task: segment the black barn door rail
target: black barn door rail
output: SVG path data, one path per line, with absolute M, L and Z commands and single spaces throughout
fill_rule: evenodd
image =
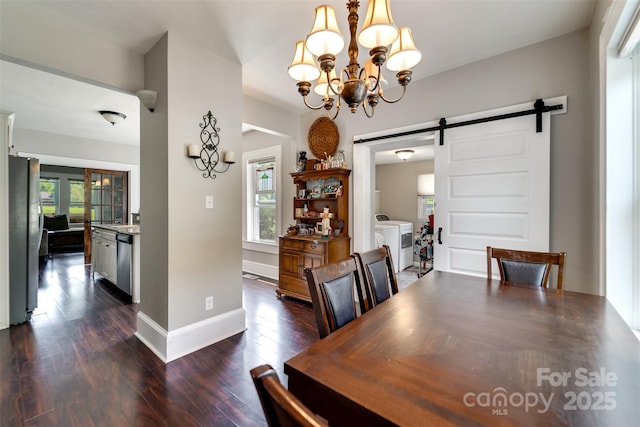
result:
M 440 138 L 439 145 L 444 145 L 444 130 L 447 129 L 482 123 L 536 114 L 536 132 L 542 132 L 542 113 L 563 109 L 563 104 L 545 106 L 543 99 L 536 99 L 533 109 L 493 116 L 476 119 L 455 123 L 447 123 L 446 118 L 440 118 L 438 126 L 420 129 L 375 137 L 361 139 L 353 141 L 356 143 L 364 143 L 372 141 L 416 134 L 433 131 L 440 131 Z

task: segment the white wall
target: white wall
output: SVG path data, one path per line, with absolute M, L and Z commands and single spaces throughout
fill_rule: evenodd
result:
M 8 155 L 11 142 L 11 133 L 14 117 L 13 113 L 0 111 L 0 302 L 0 330 L 8 328 L 10 320 L 9 313 L 9 300 L 10 296 L 9 285 L 9 210 L 8 206 L 9 196 L 9 175 L 8 171 L 9 165 Z
M 299 123 L 298 116 L 280 108 L 269 104 L 247 95 L 243 95 L 242 116 L 242 120 L 243 124 L 248 125 L 252 128 L 267 133 L 288 138 L 296 138 L 299 131 Z
M 20 2 L 9 2 L 3 1 L 0 16 L 0 50 L 3 54 L 47 68 L 51 68 L 59 71 L 132 92 L 143 88 L 143 79 L 144 63 L 143 56 L 97 37 L 91 37 L 76 30 L 78 23 L 65 21 L 61 18 L 55 20 L 47 19 L 48 14 L 39 14 L 32 8 L 22 8 Z
M 373 119 L 364 118 L 360 111 L 355 116 L 344 110 L 337 121 L 341 136 L 340 149 L 345 149 L 349 158 L 353 148 L 352 137 L 356 135 L 436 120 L 442 117 L 448 117 L 562 95 L 568 95 L 568 113 L 552 117 L 551 130 L 551 225 L 550 248 L 554 251 L 566 251 L 568 255 L 566 270 L 566 289 L 598 294 L 597 232 L 598 214 L 594 209 L 598 189 L 594 187 L 593 166 L 596 159 L 592 130 L 592 113 L 593 91 L 589 84 L 589 55 L 587 30 L 577 32 L 500 55 L 411 83 L 404 99 L 393 105 L 380 105 Z M 304 135 L 319 113 L 310 113 L 302 116 L 300 134 Z M 394 89 L 389 89 L 389 97 L 395 96 Z
M 139 149 L 138 145 L 116 144 L 101 140 L 91 140 L 68 135 L 55 134 L 46 132 L 17 128 L 14 131 L 13 143 L 16 151 L 21 152 L 35 153 L 50 156 L 73 159 L 92 160 L 133 165 L 139 165 Z

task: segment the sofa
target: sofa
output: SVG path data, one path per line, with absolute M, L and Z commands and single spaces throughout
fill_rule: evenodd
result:
M 71 228 L 66 214 L 59 215 L 45 215 L 43 225 L 43 235 L 46 230 L 48 254 L 50 257 L 53 253 L 60 252 L 70 252 L 83 251 L 84 247 L 84 230 L 83 226 Z

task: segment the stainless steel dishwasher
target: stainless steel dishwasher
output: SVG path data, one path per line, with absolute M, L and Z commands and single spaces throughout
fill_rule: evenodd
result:
M 130 296 L 132 295 L 131 282 L 132 284 L 131 275 L 131 268 L 132 250 L 133 236 L 129 234 L 119 233 L 116 234 L 117 246 L 117 287 Z

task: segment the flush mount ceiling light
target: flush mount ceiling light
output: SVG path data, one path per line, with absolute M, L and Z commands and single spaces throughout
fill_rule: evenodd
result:
M 398 157 L 404 161 L 405 161 L 410 158 L 411 158 L 414 153 L 414 150 L 404 149 L 406 150 L 401 150 L 395 151 L 395 153 Z
M 323 5 L 316 8 L 313 27 L 305 40 L 297 41 L 294 58 L 288 69 L 288 74 L 297 81 L 298 90 L 308 108 L 315 110 L 324 108 L 330 118 L 335 96 L 337 98 L 336 108 L 332 118 L 337 117 L 341 104 L 341 98 L 348 106 L 353 114 L 361 104 L 367 117 L 372 117 L 380 99 L 388 103 L 395 103 L 403 97 L 412 76 L 411 68 L 421 61 L 421 53 L 414 44 L 410 29 L 406 27 L 397 28 L 392 19 L 389 0 L 369 0 L 365 20 L 356 41 L 356 32 L 358 24 L 359 0 L 351 0 L 347 2 L 350 39 L 348 48 L 349 64 L 337 76 L 335 70 L 336 55 L 343 50 L 345 43 L 337 24 L 335 11 L 331 6 Z M 403 89 L 399 99 L 385 99 L 382 86 L 385 81 L 380 68 L 386 63 L 388 69 L 397 72 L 396 79 Z M 307 96 L 311 90 L 311 81 L 318 79 L 314 91 L 324 97 L 321 105 L 313 106 L 308 103 Z M 370 57 L 362 68 L 358 63 L 358 43 L 369 50 Z
M 99 111 L 99 112 L 105 120 L 109 122 L 113 125 L 122 121 L 126 119 L 126 115 L 123 114 L 118 112 L 101 110 L 103 111 Z

